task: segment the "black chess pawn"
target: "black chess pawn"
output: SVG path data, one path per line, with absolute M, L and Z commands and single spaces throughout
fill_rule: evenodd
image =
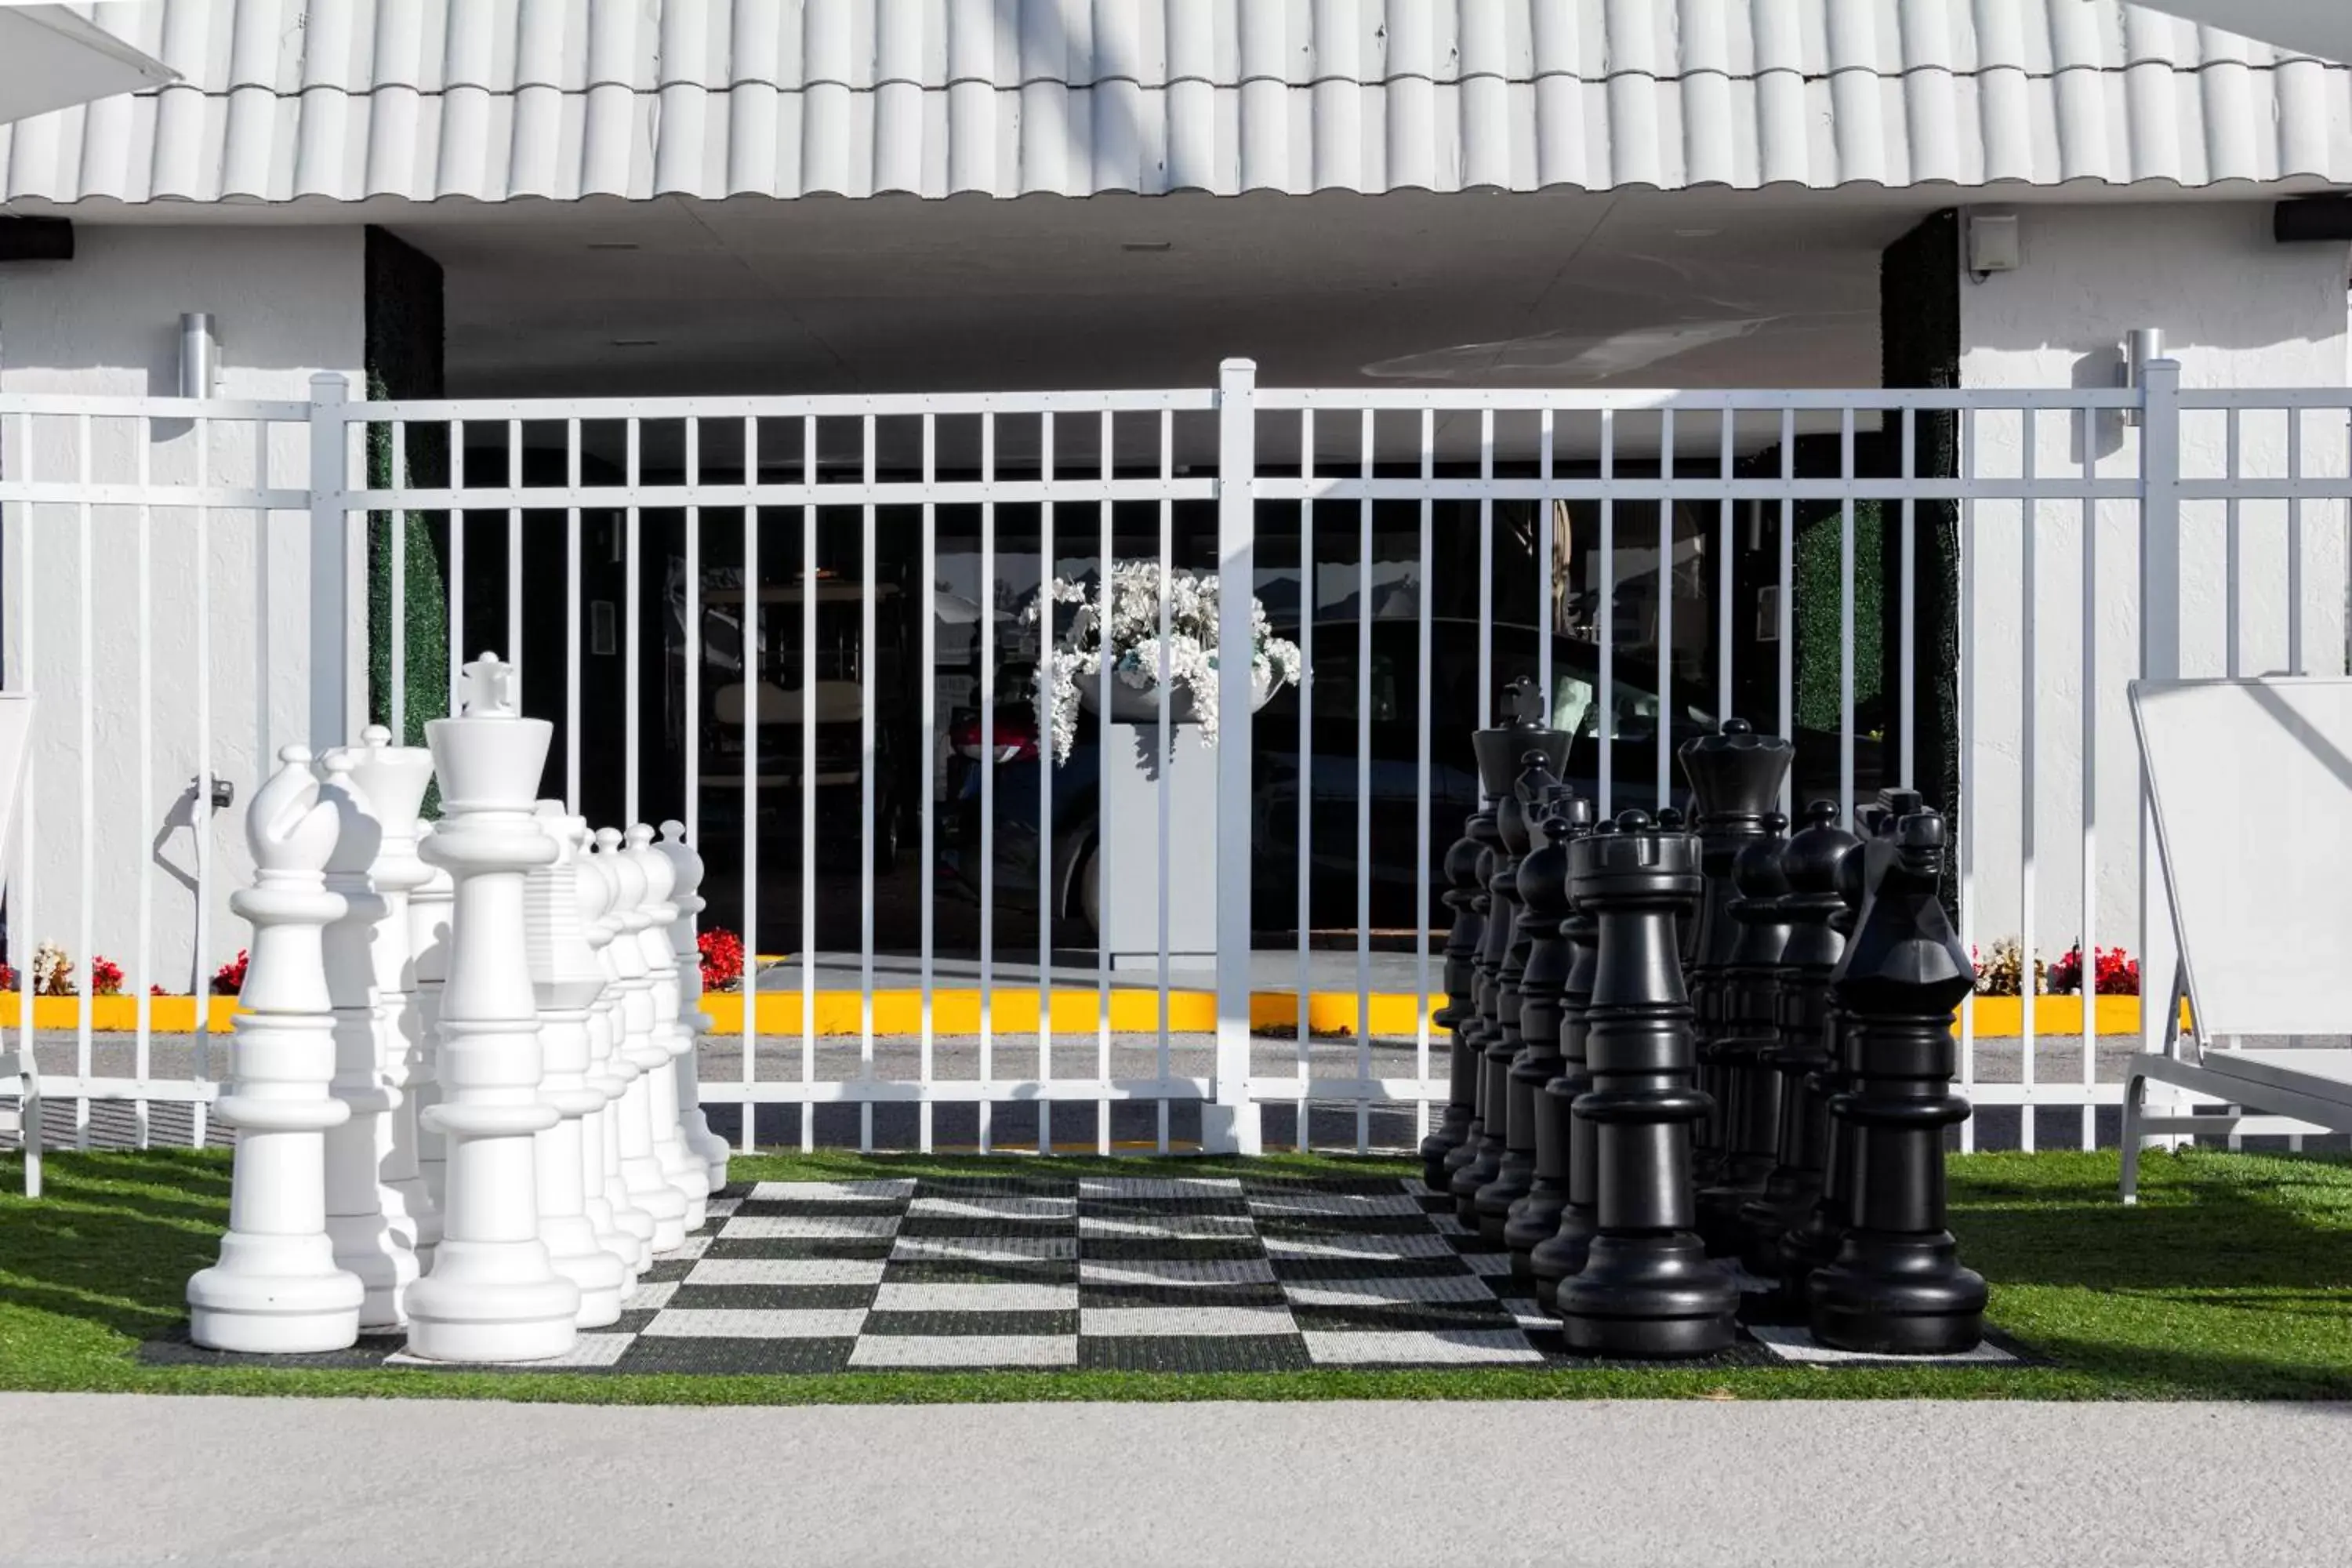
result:
M 1811 1325 L 1816 1341 L 1840 1350 L 1892 1354 L 1957 1353 L 1979 1342 L 1988 1290 L 1981 1277 L 1958 1263 L 1956 1242 L 1946 1227 L 1945 1134 L 1969 1115 L 1968 1103 L 1950 1089 L 1958 1058 L 1951 1030 L 1953 1012 L 1973 987 L 1973 968 L 1937 896 L 1947 841 L 1944 820 L 1919 805 L 1895 817 L 1871 850 L 1864 907 L 1833 978 L 1839 1002 L 1848 1019 L 1853 1084 L 1832 1102 L 1832 1114 L 1853 1135 L 1846 1227 L 1837 1258 L 1810 1280 Z
M 1801 829 L 1789 838 L 1779 861 L 1786 891 L 1780 902 L 1788 928 L 1777 986 L 1774 1042 L 1765 1060 L 1781 1081 L 1774 1163 L 1760 1195 L 1745 1205 L 1743 1260 L 1751 1274 L 1772 1279 L 1782 1275 L 1781 1237 L 1809 1217 L 1822 1188 L 1829 1135 L 1827 1103 L 1822 1089 L 1832 1067 L 1832 973 L 1843 950 L 1844 937 L 1830 921 L 1844 906 L 1838 889 L 1843 863 L 1861 842 L 1838 826 L 1839 808 L 1833 801 L 1815 800 L 1804 811 Z
M 1763 834 L 1765 816 L 1772 810 L 1793 758 L 1793 743 L 1781 737 L 1759 734 L 1746 720 L 1726 719 L 1717 732 L 1686 742 L 1678 750 L 1679 762 L 1692 790 L 1693 829 L 1701 842 L 1706 889 L 1685 952 L 1699 1060 L 1698 1083 L 1715 1102 L 1707 1118 L 1694 1132 L 1695 1168 L 1703 1182 L 1717 1181 L 1727 1152 L 1728 1125 L 1753 1067 L 1727 1060 L 1720 1050 L 1728 1026 L 1725 975 L 1740 931 L 1731 911 L 1734 862 L 1742 847 Z
M 1776 1161 L 1781 1079 L 1764 1058 L 1776 1043 L 1776 1005 L 1789 928 L 1782 863 L 1787 819 L 1775 811 L 1764 817 L 1765 836 L 1751 839 L 1737 853 L 1732 870 L 1736 896 L 1728 907 L 1738 935 L 1720 979 L 1721 1031 L 1717 1045 L 1718 1079 L 1731 1098 L 1724 1117 L 1725 1150 L 1717 1178 L 1699 1194 L 1699 1230 L 1713 1256 L 1738 1256 L 1746 1243 L 1745 1205 L 1761 1196 Z
M 1727 1272 L 1708 1258 L 1695 1231 L 1690 1163 L 1690 1129 L 1707 1110 L 1706 1098 L 1696 1087 L 1691 1016 L 1676 947 L 1676 920 L 1694 906 L 1703 891 L 1699 846 L 1690 835 L 1660 832 L 1636 810 L 1619 816 L 1616 833 L 1581 839 L 1572 890 L 1599 921 L 1599 946 L 1585 1040 L 1593 1086 L 1575 1101 L 1578 1139 L 1590 1135 L 1595 1145 L 1597 1227 L 1581 1270 L 1559 1283 L 1555 1299 L 1569 1345 L 1589 1353 L 1625 1356 L 1688 1356 L 1723 1350 L 1734 1341 L 1739 1293 Z
M 1475 1131 L 1447 1160 L 1448 1187 L 1458 1217 L 1467 1226 L 1477 1226 L 1476 1193 L 1499 1174 L 1507 1129 L 1507 1080 L 1509 1059 L 1517 1049 L 1517 985 L 1526 952 L 1517 929 L 1516 864 L 1528 847 L 1525 808 L 1517 793 L 1524 758 L 1531 752 L 1540 752 L 1550 773 L 1564 763 L 1570 736 L 1526 721 L 1534 705 L 1524 679 L 1506 689 L 1507 723 L 1474 733 L 1473 743 L 1483 788 L 1494 804 L 1495 857 L 1486 869 L 1486 944 L 1480 962 L 1487 984 L 1481 990 Z
M 1512 874 L 1512 895 L 1517 901 L 1518 920 L 1504 972 L 1507 992 L 1499 1037 L 1490 1041 L 1487 1056 L 1489 1093 L 1499 1092 L 1504 1111 L 1500 1152 L 1495 1175 L 1474 1193 L 1470 1218 L 1490 1247 L 1501 1248 L 1511 1205 L 1530 1189 L 1535 1154 L 1534 1100 L 1542 1084 L 1554 1075 L 1549 1068 L 1537 1079 L 1527 1069 L 1530 1046 L 1526 1031 L 1529 973 L 1539 942 L 1558 942 L 1558 922 L 1533 917 L 1525 885 L 1529 865 L 1546 847 L 1540 826 L 1551 792 L 1560 787 L 1541 750 L 1531 750 L 1522 756 L 1523 770 L 1514 789 L 1527 847 Z M 1554 1037 L 1546 1049 L 1556 1056 L 1556 1013 L 1550 1016 Z M 1564 856 L 1558 871 L 1564 879 Z
M 1559 1236 L 1561 1216 L 1570 1202 L 1571 1100 L 1590 1083 L 1584 1067 L 1583 1016 L 1591 988 L 1593 921 L 1578 913 L 1568 891 L 1573 843 L 1592 832 L 1593 803 L 1563 787 L 1556 793 L 1550 816 L 1542 825 L 1549 856 L 1557 856 L 1557 871 L 1549 862 L 1532 876 L 1523 868 L 1522 894 L 1550 930 L 1538 937 L 1523 982 L 1522 1034 L 1528 1046 L 1513 1075 L 1524 1072 L 1532 1086 L 1535 1152 L 1529 1188 L 1511 1207 L 1503 1236 L 1517 1279 L 1535 1279 L 1534 1250 Z M 1559 1089 L 1572 1070 L 1575 1081 L 1566 1092 Z M 1549 1279 L 1551 1289 L 1566 1271 L 1565 1268 Z
M 1495 1025 L 1496 983 L 1507 934 L 1490 888 L 1502 858 L 1502 844 L 1491 802 L 1469 820 L 1469 836 L 1477 847 L 1472 907 L 1479 921 L 1480 942 L 1471 963 L 1471 1006 L 1456 1027 L 1456 1034 L 1468 1054 L 1471 1112 L 1461 1142 L 1445 1154 L 1443 1162 L 1444 1183 L 1433 1184 L 1450 1194 L 1453 1178 L 1475 1159 L 1484 1136 L 1484 1053 L 1487 1033 Z
M 1433 1022 L 1451 1035 L 1448 1101 L 1440 1124 L 1420 1145 L 1425 1185 L 1443 1191 L 1446 1178 L 1445 1158 L 1464 1142 L 1474 1110 L 1475 1053 L 1468 1037 L 1468 1020 L 1475 1016 L 1475 959 L 1484 933 L 1483 917 L 1476 908 L 1479 847 L 1465 823 L 1465 835 L 1451 845 L 1443 865 L 1448 886 L 1442 898 L 1453 915 L 1444 952 L 1444 1005 L 1433 1014 Z

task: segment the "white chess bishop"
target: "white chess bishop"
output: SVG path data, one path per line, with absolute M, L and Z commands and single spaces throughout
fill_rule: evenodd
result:
M 279 753 L 280 768 L 257 791 L 247 813 L 247 833 L 257 871 L 255 885 L 233 894 L 231 907 L 253 925 L 247 972 L 232 1046 L 232 1082 L 214 1113 L 240 1131 L 234 1159 L 230 1221 L 215 1264 L 191 1278 L 186 1290 L 194 1342 L 211 1349 L 267 1353 L 316 1352 L 348 1347 L 356 1341 L 364 1290 L 359 1277 L 337 1266 L 327 1228 L 324 1135 L 349 1120 L 351 1108 L 331 1094 L 336 1043 L 323 948 L 323 930 L 345 912 L 345 900 L 325 888 L 324 870 L 335 854 L 344 818 L 335 804 L 322 801 L 307 749 L 289 746 Z
M 427 1267 L 441 1233 L 441 1218 L 424 1181 L 419 1163 L 416 1093 L 423 1074 L 411 998 L 415 987 L 410 897 L 436 875 L 417 856 L 417 813 L 432 778 L 432 758 L 424 747 L 393 746 L 390 730 L 377 724 L 362 730 L 361 746 L 351 751 L 351 773 L 381 830 L 381 842 L 368 877 L 383 907 L 370 950 L 375 995 L 372 1016 L 382 1082 L 390 1108 L 377 1121 L 375 1155 L 380 1210 L 415 1250 L 420 1267 Z
M 587 1116 L 604 1108 L 605 1095 L 588 1082 L 590 1061 L 589 1009 L 604 987 L 602 975 L 587 942 L 581 915 L 578 856 L 586 840 L 584 825 L 567 816 L 562 801 L 541 801 L 538 822 L 556 848 L 555 859 L 529 872 L 526 882 L 528 943 L 531 984 L 537 999 L 543 1061 L 542 1097 L 562 1120 L 537 1135 L 541 1234 L 555 1270 L 580 1288 L 579 1327 L 597 1329 L 617 1321 L 631 1273 L 614 1252 L 605 1250 L 587 1213 L 583 1131 Z
M 680 1135 L 688 1151 L 705 1164 L 708 1191 L 716 1194 L 726 1185 L 730 1146 L 710 1130 L 699 1101 L 699 1050 L 702 1038 L 713 1031 L 713 1020 L 699 1008 L 703 983 L 696 919 L 707 904 L 698 892 L 706 872 L 705 863 L 687 838 L 685 825 L 674 819 L 661 824 L 662 839 L 654 847 L 672 864 L 674 880 L 670 898 L 678 913 L 669 929 L 679 984 L 679 1023 L 687 1037 L 687 1048 L 675 1061 Z
M 655 1155 L 667 1179 L 687 1199 L 686 1228 L 698 1230 L 706 1221 L 709 1189 L 707 1163 L 687 1149 L 680 1129 L 676 1063 L 692 1052 L 694 1036 L 680 1021 L 681 992 L 679 967 L 670 931 L 679 913 L 670 896 L 676 879 L 676 864 L 653 848 L 654 829 L 640 823 L 627 832 L 625 854 L 646 878 L 648 892 L 642 907 L 646 927 L 639 934 L 654 1002 L 653 1040 L 664 1051 L 665 1060 L 650 1072 L 648 1099 Z
M 420 1115 L 446 1142 L 443 1237 L 431 1271 L 409 1291 L 409 1351 L 424 1359 L 467 1362 L 529 1361 L 560 1356 L 573 1347 L 581 1290 L 554 1269 L 540 1234 L 536 1138 L 561 1119 L 541 1095 L 540 1020 L 527 957 L 526 874 L 554 860 L 558 849 L 533 815 L 552 727 L 520 715 L 509 667 L 487 655 L 465 668 L 466 697 L 461 716 L 428 722 L 425 734 L 444 792 L 445 816 L 421 848 L 424 859 L 451 874 L 448 974 L 439 1002 L 437 1067 L 442 1098 Z

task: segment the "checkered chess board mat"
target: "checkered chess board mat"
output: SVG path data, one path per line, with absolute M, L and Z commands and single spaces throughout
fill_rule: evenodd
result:
M 1418 1180 L 1337 1180 L 1270 1177 L 1144 1179 L 1023 1176 L 757 1184 L 712 1198 L 710 1224 L 648 1271 L 617 1325 L 583 1333 L 568 1357 L 527 1365 L 631 1373 L 787 1373 L 884 1369 L 1080 1368 L 1181 1372 L 1281 1371 L 1317 1367 L 1599 1364 L 1567 1350 L 1558 1327 L 1511 1274 L 1508 1255 L 1493 1252 Z M 391 1335 L 324 1357 L 223 1356 L 178 1342 L 150 1344 L 149 1358 L 187 1363 L 418 1365 Z M 1813 1345 L 1801 1330 L 1747 1328 L 1735 1347 L 1702 1365 L 1848 1359 Z M 2011 1361 L 2010 1352 L 1990 1344 L 1962 1360 Z

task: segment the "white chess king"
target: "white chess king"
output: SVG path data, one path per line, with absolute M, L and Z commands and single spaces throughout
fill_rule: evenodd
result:
M 540 1360 L 562 1355 L 573 1346 L 580 1289 L 555 1271 L 539 1233 L 536 1136 L 560 1120 L 541 1094 L 541 1059 L 538 1014 L 527 956 L 526 873 L 554 859 L 558 848 L 533 816 L 552 726 L 519 715 L 510 667 L 488 654 L 466 668 L 463 715 L 425 725 L 446 813 L 420 852 L 453 878 L 448 970 L 439 1005 L 437 1068 L 442 1098 L 420 1114 L 446 1143 L 443 1237 L 431 1272 L 409 1290 L 409 1351 L 425 1359 L 469 1362 Z
M 215 1265 L 192 1277 L 186 1291 L 194 1342 L 211 1349 L 267 1353 L 316 1352 L 355 1343 L 364 1289 L 357 1276 L 337 1267 L 327 1228 L 324 1134 L 348 1120 L 351 1108 L 329 1092 L 335 1064 L 334 1029 L 323 954 L 323 928 L 345 913 L 345 900 L 325 889 L 323 871 L 338 845 L 341 818 L 335 805 L 321 801 L 307 749 L 289 746 L 279 753 L 281 767 L 256 794 L 247 814 L 247 837 L 257 869 L 255 885 L 233 894 L 232 908 L 254 926 L 247 971 L 232 1048 L 232 1083 L 214 1112 L 240 1131 L 233 1166 L 230 1222 Z

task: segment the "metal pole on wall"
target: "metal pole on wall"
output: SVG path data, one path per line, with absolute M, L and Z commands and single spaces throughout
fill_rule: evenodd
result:
M 2144 681 L 2173 680 L 2180 677 L 2180 556 L 2179 363 L 2159 358 L 2139 365 L 2141 490 L 2138 678 Z M 2139 935 L 2142 982 L 2141 1050 L 2160 1051 L 2165 1047 L 2174 1012 L 2178 947 L 2143 764 L 2139 808 Z
M 1252 760 L 1255 575 L 1255 363 L 1231 358 L 1220 365 L 1218 526 L 1219 590 L 1216 780 L 1216 949 L 1217 1033 L 1213 1099 L 1202 1106 L 1202 1144 L 1204 1152 L 1256 1154 L 1261 1147 L 1257 1105 L 1249 1099 L 1250 1033 Z

